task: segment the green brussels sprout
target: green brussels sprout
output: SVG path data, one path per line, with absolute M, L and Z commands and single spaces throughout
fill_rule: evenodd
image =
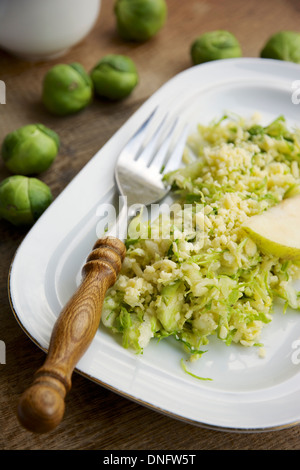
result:
M 44 77 L 42 95 L 42 100 L 46 108 L 52 113 L 58 115 L 66 115 L 78 112 L 87 106 L 91 102 L 93 94 L 93 89 L 92 82 L 90 77 L 81 64 L 77 63 L 72 63 L 70 64 L 58 64 L 51 68 Z
M 282 31 L 273 35 L 266 43 L 260 54 L 261 58 L 267 58 L 288 61 L 300 63 L 300 33 L 295 32 L 291 31 Z
M 192 44 L 190 52 L 193 64 L 195 65 L 210 61 L 231 58 L 241 57 L 242 54 L 240 44 L 234 35 L 227 31 L 222 30 L 218 30 L 205 33 L 197 38 Z
M 96 95 L 113 100 L 119 100 L 128 96 L 134 89 L 138 82 L 138 75 L 136 67 L 133 61 L 129 57 L 122 55 L 108 54 L 100 60 L 91 72 L 91 76 Z
M 56 133 L 42 124 L 31 124 L 22 127 L 6 135 L 2 145 L 2 157 L 5 165 L 9 171 L 15 174 L 26 175 L 36 174 L 45 171 L 52 164 L 57 155 L 60 144 L 60 139 Z
M 53 199 L 52 194 L 48 186 L 38 179 L 21 175 L 14 175 L 3 180 L 0 185 L 0 217 L 8 221 L 16 226 L 27 226 L 31 225 L 35 222 L 51 203 Z
M 148 40 L 160 30 L 166 21 L 167 13 L 167 6 L 165 0 L 117 0 L 114 9 L 117 21 L 117 28 L 120 36 L 124 39 L 142 42 Z

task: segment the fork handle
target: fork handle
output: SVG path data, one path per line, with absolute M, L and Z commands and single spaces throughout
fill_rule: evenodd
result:
M 45 362 L 35 373 L 33 383 L 23 394 L 19 402 L 17 412 L 20 423 L 27 429 L 33 432 L 40 433 L 51 431 L 61 422 L 65 409 L 65 398 L 71 387 L 71 377 L 77 363 L 89 346 L 97 331 L 100 322 L 103 302 L 107 289 L 113 285 L 121 268 L 126 252 L 125 245 L 118 238 L 106 237 L 97 241 L 82 270 L 83 277 L 81 285 L 63 309 L 54 326 L 52 333 L 47 356 Z

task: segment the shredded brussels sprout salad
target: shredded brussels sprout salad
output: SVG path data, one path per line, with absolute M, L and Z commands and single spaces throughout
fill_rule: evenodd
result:
M 300 160 L 300 131 L 289 129 L 282 115 L 266 126 L 261 125 L 257 115 L 247 120 L 231 114 L 206 126 L 199 124 L 195 133 L 189 136 L 183 158 L 184 166 L 166 176 L 176 198 L 176 210 L 166 215 L 161 214 L 155 221 L 140 221 L 140 237 L 126 239 L 127 253 L 122 270 L 114 286 L 108 292 L 103 306 L 102 323 L 116 333 L 120 333 L 124 347 L 141 353 L 152 338 L 163 339 L 172 336 L 182 343 L 192 360 L 200 357 L 211 336 L 215 335 L 228 345 L 238 343 L 243 346 L 261 346 L 259 338 L 263 327 L 272 320 L 273 306 L 275 298 L 281 299 L 283 310 L 289 307 L 297 310 L 300 306 L 299 296 L 291 281 L 299 277 L 300 269 L 297 263 L 263 254 L 245 232 L 242 226 L 249 217 L 259 214 L 284 199 L 300 192 L 299 166 Z M 188 224 L 182 224 L 182 215 L 187 216 Z

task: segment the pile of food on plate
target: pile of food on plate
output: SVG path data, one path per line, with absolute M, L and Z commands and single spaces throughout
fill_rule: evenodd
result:
M 263 354 L 260 338 L 263 326 L 272 320 L 274 300 L 279 298 L 284 308 L 299 309 L 300 301 L 292 282 L 300 274 L 300 237 L 296 222 L 300 209 L 300 185 L 299 172 L 300 150 L 300 131 L 290 130 L 282 116 L 265 126 L 261 125 L 257 115 L 248 120 L 229 115 L 207 125 L 198 125 L 197 131 L 189 137 L 183 157 L 185 166 L 165 176 L 165 180 L 171 185 L 174 197 L 174 210 L 161 214 L 153 221 L 139 219 L 139 236 L 127 238 L 127 253 L 121 273 L 105 299 L 101 322 L 115 333 L 121 334 L 123 346 L 141 353 L 152 338 L 163 339 L 171 336 L 181 341 L 193 360 L 199 358 L 211 335 L 215 335 L 228 345 L 238 343 L 245 347 L 256 345 Z

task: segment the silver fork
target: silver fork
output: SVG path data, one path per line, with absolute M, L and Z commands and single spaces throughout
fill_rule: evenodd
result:
M 33 384 L 22 394 L 18 408 L 18 417 L 21 424 L 30 431 L 42 433 L 47 432 L 55 428 L 63 418 L 65 407 L 65 398 L 71 387 L 71 378 L 76 365 L 92 341 L 99 327 L 103 302 L 107 289 L 114 284 L 121 269 L 126 252 L 125 244 L 113 235 L 119 224 L 122 234 L 122 240 L 126 237 L 128 217 L 134 215 L 138 207 L 160 201 L 171 189 L 163 184 L 162 177 L 164 173 L 171 171 L 179 166 L 186 138 L 187 127 L 180 135 L 172 151 L 169 147 L 175 134 L 177 119 L 168 124 L 166 117 L 159 123 L 150 139 L 145 143 L 146 133 L 155 113 L 152 113 L 130 140 L 120 154 L 116 167 L 116 180 L 120 194 L 128 199 L 129 206 L 136 205 L 132 214 L 125 204 L 118 217 L 118 221 L 104 238 L 98 239 L 82 270 L 82 283 L 61 312 L 54 325 L 45 362 L 35 374 Z
M 131 218 L 135 216 L 143 207 L 159 202 L 167 195 L 170 190 L 170 186 L 166 185 L 163 180 L 163 176 L 167 173 L 176 169 L 180 166 L 187 135 L 188 126 L 184 126 L 176 138 L 176 134 L 179 120 L 175 117 L 169 121 L 167 113 L 156 125 L 155 120 L 157 110 L 154 110 L 130 139 L 121 152 L 118 158 L 115 170 L 115 178 L 117 187 L 120 194 L 123 199 L 123 205 L 116 221 L 109 229 L 105 236 L 115 236 L 123 240 L 126 238 L 128 224 Z M 147 137 L 148 130 L 151 130 L 151 135 Z M 172 141 L 176 139 L 176 142 L 172 148 Z M 154 123 L 154 129 L 150 128 Z

